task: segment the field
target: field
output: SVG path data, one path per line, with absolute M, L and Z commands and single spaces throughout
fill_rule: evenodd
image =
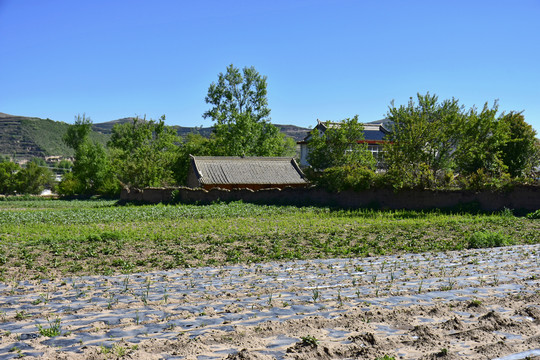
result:
M 279 207 L 239 203 L 199 205 L 118 206 L 114 201 L 0 200 L 0 249 L 1 279 L 0 330 L 3 339 L 0 357 L 35 356 L 59 358 L 169 357 L 191 359 L 277 359 L 388 358 L 454 358 L 461 356 L 481 359 L 484 352 L 491 358 L 521 351 L 530 357 L 540 354 L 540 332 L 539 283 L 540 221 L 514 216 L 509 209 L 496 214 L 394 211 L 348 210 L 312 207 Z

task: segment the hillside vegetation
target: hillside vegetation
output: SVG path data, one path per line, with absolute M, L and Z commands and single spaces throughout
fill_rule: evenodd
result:
M 17 116 L 0 113 L 0 155 L 8 156 L 17 161 L 38 157 L 43 158 L 47 156 L 57 156 L 70 157 L 74 155 L 74 151 L 63 143 L 62 136 L 66 133 L 69 123 L 32 117 Z M 90 139 L 104 145 L 108 142 L 114 125 L 129 122 L 134 119 L 129 117 L 102 123 L 93 124 Z M 284 134 L 291 137 L 296 141 L 302 140 L 310 129 L 291 125 L 276 125 Z M 172 126 L 181 137 L 193 132 L 197 132 L 204 137 L 209 137 L 212 131 L 212 127 L 192 127 Z
M 12 157 L 16 161 L 37 157 L 42 158 L 48 156 L 60 156 L 69 157 L 74 155 L 73 150 L 64 144 L 62 138 L 70 124 L 46 119 L 7 115 L 3 114 L 0 118 L 0 154 Z M 105 145 L 111 135 L 93 132 L 89 135 L 91 139 Z

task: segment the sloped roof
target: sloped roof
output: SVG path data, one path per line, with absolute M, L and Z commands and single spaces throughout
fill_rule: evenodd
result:
M 390 132 L 386 127 L 391 125 L 391 120 L 387 119 L 380 120 L 367 123 L 363 123 L 363 128 L 364 140 L 368 142 L 373 141 L 375 142 L 384 141 L 384 137 Z M 317 119 L 317 124 L 315 128 L 322 132 L 326 132 L 326 129 L 334 127 L 340 127 L 342 123 L 338 122 L 324 122 Z M 309 132 L 303 141 L 308 141 L 310 137 Z
M 228 184 L 258 184 L 267 185 L 306 184 L 307 182 L 302 172 L 293 158 L 281 157 L 215 157 L 191 156 L 193 167 L 201 185 Z

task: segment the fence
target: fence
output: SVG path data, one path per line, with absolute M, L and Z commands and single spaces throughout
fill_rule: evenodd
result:
M 414 210 L 432 209 L 436 208 L 443 209 L 453 208 L 455 209 L 493 211 L 501 210 L 505 208 L 518 210 L 533 211 L 540 208 L 540 187 L 534 186 L 519 186 L 507 191 L 483 191 L 479 192 L 469 191 L 458 191 L 404 190 L 396 192 L 390 189 L 377 189 L 358 192 L 347 191 L 338 193 L 331 193 L 317 187 L 305 188 L 266 189 L 255 191 L 248 189 L 215 189 L 207 190 L 182 187 L 176 188 L 164 188 L 124 189 L 121 194 L 121 200 L 151 203 L 170 202 L 174 200 L 183 203 L 198 203 L 205 204 L 218 201 L 241 201 L 253 203 L 304 206 L 308 205 L 331 206 L 346 208 L 407 209 Z

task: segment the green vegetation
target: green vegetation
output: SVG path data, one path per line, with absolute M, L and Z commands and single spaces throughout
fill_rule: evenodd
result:
M 180 140 L 172 127 L 165 126 L 165 117 L 164 115 L 157 121 L 135 118 L 133 122 L 113 126 L 111 139 L 108 144 L 111 154 L 113 165 L 112 175 L 124 186 L 139 188 L 175 184 L 173 173 L 173 168 L 178 156 L 178 144 Z
M 70 125 L 60 121 L 20 116 L 9 116 L 0 118 L 0 157 L 6 156 L 8 160 L 12 159 L 18 161 L 24 159 L 28 160 L 35 157 L 53 156 L 70 157 L 74 156 L 74 150 L 65 144 L 62 139 Z M 126 118 L 102 123 L 92 124 L 92 130 L 89 135 L 90 140 L 105 146 L 109 140 L 114 125 L 132 122 L 134 118 Z M 182 139 L 190 133 L 198 133 L 206 138 L 210 137 L 213 129 L 209 127 L 184 127 L 176 125 L 172 127 Z M 290 125 L 276 125 L 284 135 L 298 141 L 304 138 L 309 129 Z
M 499 188 L 515 183 L 530 183 L 535 176 L 532 169 L 539 164 L 539 149 L 534 131 L 530 125 L 526 124 L 521 113 L 502 114 L 497 118 L 498 106 L 497 102 L 491 107 L 486 103 L 480 112 L 474 107 L 467 110 L 455 98 L 439 102 L 437 95 L 417 95 L 418 104 L 411 98 L 408 104 L 397 107 L 392 103 L 386 116 L 394 122 L 385 147 L 384 160 L 388 168 L 387 178 L 394 188 L 439 188 L 458 187 L 472 189 Z
M 51 187 L 53 184 L 52 173 L 48 168 L 40 166 L 37 161 L 30 161 L 22 168 L 18 164 L 8 161 L 0 161 L 0 194 L 40 194 L 45 187 Z
M 205 101 L 213 107 L 204 113 L 203 117 L 212 119 L 215 123 L 212 136 L 212 149 L 213 155 L 230 156 L 276 156 L 295 155 L 295 145 L 291 138 L 285 138 L 278 128 L 270 123 L 270 110 L 268 106 L 266 77 L 259 74 L 254 67 L 244 67 L 242 71 L 231 64 L 227 68 L 227 72 L 218 74 L 218 81 L 210 84 Z
M 240 203 L 202 205 L 172 205 L 118 206 L 112 201 L 97 200 L 77 201 L 47 200 L 27 200 L 0 202 L 0 280 L 14 279 L 49 278 L 75 275 L 128 273 L 197 266 L 303 259 L 345 257 L 358 257 L 416 252 L 458 250 L 473 247 L 496 246 L 508 244 L 531 244 L 540 242 L 540 222 L 522 217 L 509 216 L 508 212 L 492 214 L 458 214 L 437 212 L 345 210 L 315 207 L 267 206 Z
M 318 129 L 312 130 L 309 135 L 308 148 L 309 152 L 307 157 L 310 164 L 314 169 L 321 170 L 329 168 L 349 165 L 350 166 L 356 166 L 365 167 L 373 170 L 375 166 L 375 161 L 371 153 L 367 148 L 367 144 L 359 143 L 358 141 L 364 140 L 363 130 L 363 126 L 358 120 L 358 116 L 341 121 L 338 125 L 328 122 L 326 124 L 327 130 L 321 133 Z
M 76 152 L 72 172 L 65 175 L 58 187 L 58 194 L 63 195 L 93 194 L 114 195 L 120 192 L 121 187 L 139 188 L 180 185 L 185 183 L 189 166 L 189 155 L 254 156 L 272 156 L 295 155 L 295 145 L 292 139 L 284 136 L 277 127 L 269 122 L 270 110 L 267 105 L 266 90 L 266 77 L 262 76 L 252 67 L 239 70 L 230 64 L 226 74 L 219 74 L 217 83 L 211 83 L 205 101 L 212 106 L 203 116 L 212 118 L 215 122 L 211 137 L 207 139 L 196 133 L 191 134 L 182 139 L 174 128 L 166 125 L 164 114 L 158 121 L 135 118 L 130 122 L 118 123 L 113 126 L 111 136 L 106 148 L 99 143 L 90 139 L 92 121 L 84 115 L 76 117 L 75 124 L 69 127 L 61 140 Z
M 57 190 L 60 195 L 89 194 L 103 194 L 108 195 L 120 193 L 120 184 L 116 178 L 112 167 L 111 158 L 103 145 L 90 139 L 92 123 L 90 118 L 84 114 L 76 117 L 75 123 L 68 128 L 62 139 L 66 145 L 72 148 L 75 152 L 75 158 L 72 169 L 72 172 L 64 174 L 62 181 L 59 184 Z
M 376 176 L 375 172 L 376 160 L 368 149 L 366 144 L 357 142 L 364 139 L 363 132 L 363 125 L 358 122 L 358 115 L 350 119 L 345 119 L 338 125 L 326 122 L 327 129 L 322 133 L 317 129 L 311 130 L 308 145 L 308 161 L 312 167 L 306 170 L 306 174 L 313 183 L 331 191 L 340 191 L 350 189 L 358 191 L 368 189 L 372 186 Z
M 60 318 L 56 317 L 52 322 L 50 319 L 47 319 L 48 323 L 49 323 L 49 327 L 42 327 L 44 326 L 38 324 L 37 327 L 39 332 L 42 336 L 51 337 L 59 336 L 61 333 L 61 322 Z
M 532 219 L 540 219 L 540 209 L 539 209 L 535 211 L 528 214 L 527 213 L 527 218 Z
M 301 344 L 304 346 L 308 346 L 315 347 L 318 345 L 319 341 L 318 339 L 313 336 L 309 335 L 301 337 Z
M 514 241 L 507 235 L 500 232 L 483 231 L 479 231 L 471 234 L 468 239 L 468 248 L 481 248 L 496 247 L 512 245 L 514 244 Z
M 314 129 L 310 134 L 307 157 L 311 167 L 305 171 L 312 183 L 330 191 L 361 190 L 386 187 L 396 189 L 446 189 L 493 190 L 508 189 L 515 185 L 539 185 L 537 170 L 540 163 L 540 144 L 532 127 L 526 123 L 522 113 L 514 112 L 497 116 L 498 106 L 496 102 L 491 108 L 486 103 L 480 111 L 473 107 L 467 110 L 454 98 L 440 102 L 437 96 L 417 94 L 417 102 L 411 98 L 407 105 L 396 106 L 392 103 L 386 115 L 393 125 L 385 138 L 384 151 L 374 157 L 363 140 L 363 127 L 356 116 L 336 124 L 329 122 L 323 134 Z M 49 137 L 58 147 L 53 150 L 65 153 L 65 146 L 74 156 L 74 163 L 59 162 L 54 167 L 63 174 L 63 179 L 55 189 L 60 196 L 95 195 L 117 196 L 122 187 L 139 188 L 184 185 L 187 177 L 191 156 L 295 156 L 295 143 L 271 123 L 267 95 L 267 79 L 252 67 L 236 68 L 232 64 L 209 86 L 205 101 L 211 108 L 202 115 L 215 121 L 208 139 L 197 132 L 180 137 L 176 128 L 165 125 L 165 115 L 156 121 L 136 118 L 123 119 L 96 127 L 111 134 L 96 137 L 90 118 L 78 115 L 72 125 L 16 117 L 0 122 L 3 131 L 25 124 L 18 137 L 0 135 L 0 151 L 3 143 L 14 139 L 41 157 L 49 152 L 36 143 Z M 50 174 L 43 170 L 46 164 L 30 164 L 24 169 L 8 164 L 0 165 L 0 194 L 38 193 L 46 186 L 51 187 Z M 50 143 L 42 145 L 52 149 Z M 110 141 L 103 145 L 106 136 Z
M 68 157 L 74 155 L 74 151 L 62 142 L 62 137 L 66 132 L 69 126 L 67 123 L 45 119 L 34 118 L 18 116 L 0 118 L 0 127 L 2 130 L 0 136 L 0 153 L 18 159 L 29 159 L 34 157 L 53 156 L 61 156 Z M 89 137 L 94 141 L 105 145 L 110 136 L 96 132 L 92 132 Z
M 417 102 L 411 98 L 407 105 L 395 106 L 392 102 L 386 117 L 391 121 L 390 133 L 386 135 L 383 153 L 376 159 L 367 150 L 365 144 L 358 144 L 363 140 L 362 125 L 357 123 L 357 118 L 347 119 L 337 124 L 328 122 L 326 131 L 321 135 L 318 130 L 313 130 L 308 141 L 308 160 L 311 166 L 305 173 L 313 183 L 330 191 L 361 190 L 372 188 L 391 187 L 395 189 L 503 189 L 518 184 L 538 184 L 538 176 L 535 172 L 540 163 L 540 144 L 532 127 L 526 123 L 522 113 L 511 112 L 497 117 L 498 107 L 497 102 L 491 108 L 486 103 L 480 112 L 474 107 L 467 110 L 455 98 L 439 102 L 437 95 L 417 95 Z M 374 172 L 375 160 L 382 171 Z

